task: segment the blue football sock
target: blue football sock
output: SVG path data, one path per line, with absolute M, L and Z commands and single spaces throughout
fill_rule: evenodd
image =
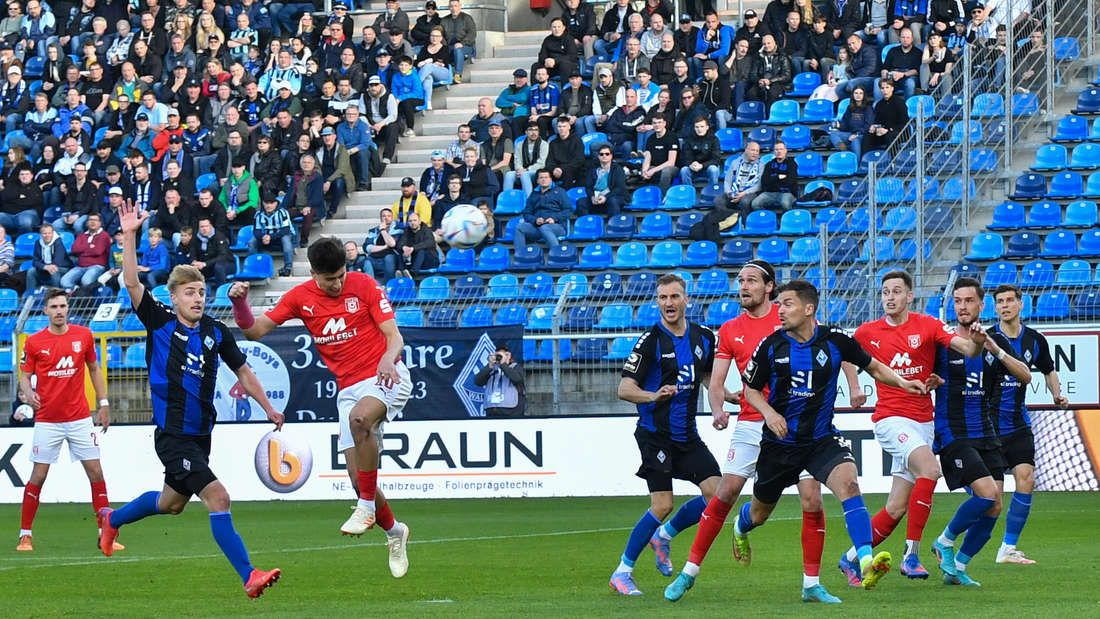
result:
M 253 568 L 243 541 L 235 529 L 230 512 L 210 512 L 210 521 L 212 534 L 223 553 L 240 576 L 243 582 L 247 582 Z
M 702 496 L 698 496 L 683 504 L 677 511 L 669 521 L 662 526 L 663 531 L 666 537 L 670 539 L 674 537 L 680 532 L 698 523 L 699 520 L 707 504 L 706 500 Z
M 632 567 L 656 530 L 661 525 L 661 521 L 648 510 L 646 512 L 636 524 L 630 535 L 625 549 L 621 559 L 623 563 L 628 566 Z
M 964 502 L 960 506 L 944 531 L 944 536 L 949 540 L 954 541 L 961 534 L 975 524 L 982 515 L 995 505 L 994 499 L 972 496 Z
M 863 559 L 871 556 L 872 531 L 870 517 L 862 497 L 857 495 L 842 502 L 846 527 L 853 544 L 857 551 L 857 555 L 862 563 Z
M 983 515 L 979 517 L 978 521 L 969 528 L 956 556 L 956 563 L 964 566 L 968 564 L 972 558 L 979 552 L 990 539 L 997 520 L 995 516 Z
M 159 514 L 158 503 L 161 495 L 161 491 L 148 491 L 125 505 L 111 512 L 109 519 L 109 524 L 116 528 L 142 519 L 146 517 Z
M 751 506 L 751 501 L 743 504 L 741 509 L 739 511 L 739 516 L 735 524 L 735 533 L 742 535 L 747 534 L 759 525 L 754 524 L 750 516 Z
M 1003 541 L 1005 545 L 1015 546 L 1024 527 L 1028 518 L 1031 506 L 1032 499 L 1032 495 L 1027 493 L 1022 493 L 1017 490 L 1013 495 L 1006 518 L 1006 529 Z

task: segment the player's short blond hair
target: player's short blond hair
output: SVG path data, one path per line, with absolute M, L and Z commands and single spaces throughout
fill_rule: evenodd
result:
M 191 265 L 178 265 L 172 269 L 167 284 L 170 293 L 174 293 L 179 286 L 197 282 L 201 283 L 205 283 L 205 278 L 199 269 Z

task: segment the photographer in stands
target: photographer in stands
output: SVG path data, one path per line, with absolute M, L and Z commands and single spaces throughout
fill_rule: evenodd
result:
M 476 385 L 485 387 L 484 394 L 483 409 L 488 417 L 512 417 L 523 416 L 526 411 L 525 382 L 525 372 L 521 365 L 514 361 L 511 352 L 505 344 L 499 344 L 494 354 L 489 355 L 488 364 L 473 378 Z

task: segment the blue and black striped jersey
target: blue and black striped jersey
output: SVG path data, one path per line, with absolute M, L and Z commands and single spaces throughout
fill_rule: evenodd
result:
M 1026 405 L 1027 385 L 1022 385 L 1018 379 L 1010 373 L 1004 372 L 999 385 L 989 393 L 991 414 L 999 436 L 1004 436 L 1032 426 Z M 1004 333 L 998 324 L 992 330 L 1001 335 L 1011 344 L 1011 348 L 1005 348 L 1015 357 L 1021 360 L 1030 368 L 1035 369 L 1045 375 L 1055 371 L 1055 367 L 1048 343 L 1044 336 L 1030 327 L 1022 326 L 1019 336 L 1012 338 Z
M 945 381 L 935 392 L 935 407 L 934 420 L 935 434 L 933 450 L 938 453 L 956 440 L 965 439 L 997 441 L 997 437 L 989 395 L 1002 381 L 1002 377 L 1008 373 L 1005 367 L 992 353 L 985 351 L 975 357 L 969 357 L 948 348 L 940 347 L 937 352 L 935 373 Z M 1003 335 L 991 330 L 988 334 L 1007 354 L 1013 354 L 1013 348 Z

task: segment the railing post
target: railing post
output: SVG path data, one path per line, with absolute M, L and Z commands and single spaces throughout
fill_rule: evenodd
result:
M 831 294 L 831 287 L 828 272 L 829 263 L 827 255 L 828 235 L 828 225 L 823 225 L 819 227 L 818 237 L 821 249 L 819 256 L 819 267 L 821 274 L 821 305 L 825 310 L 825 314 L 826 318 L 822 319 L 827 322 L 828 309 L 828 305 Z
M 1012 98 L 1015 92 L 1014 67 L 1014 52 L 1016 48 L 1014 29 L 1014 20 L 1010 19 L 1006 21 L 1006 39 L 1008 47 L 1008 52 L 1005 56 L 1005 77 L 1004 84 L 1006 143 L 1003 160 L 1006 178 L 1012 171 L 1013 136 L 1018 134 L 1016 127 L 1016 120 L 1013 113 Z
M 925 198 L 924 200 L 926 165 L 926 154 L 925 134 L 923 128 L 925 124 L 925 113 L 924 106 L 920 105 L 917 110 L 916 153 L 916 176 L 915 183 L 917 187 L 916 202 L 917 219 L 916 224 L 916 241 L 918 245 L 916 257 L 915 282 L 916 290 L 921 290 L 924 279 L 924 268 L 923 245 L 925 237 L 924 232 Z
M 877 200 L 877 173 L 878 161 L 870 163 L 868 174 L 867 208 L 869 217 L 868 230 L 869 257 L 868 264 L 869 281 L 867 287 L 868 297 L 872 308 L 875 304 L 874 285 L 877 278 L 877 236 L 878 232 L 877 223 L 879 208 Z
M 963 66 L 964 78 L 962 104 L 962 112 L 963 140 L 961 146 L 963 154 L 969 156 L 971 143 L 970 136 L 971 97 L 973 96 L 972 65 L 973 56 L 971 52 L 972 46 L 967 44 L 963 51 Z M 961 207 L 962 228 L 967 229 L 969 225 L 969 208 L 970 204 L 969 179 L 969 167 L 968 162 L 963 166 L 963 178 L 964 186 Z
M 1053 137 L 1055 129 L 1054 120 L 1056 116 L 1054 112 L 1054 104 L 1056 73 L 1056 67 L 1054 59 L 1054 29 L 1055 25 L 1054 12 L 1054 3 L 1048 3 L 1048 9 L 1046 13 L 1046 30 L 1045 35 L 1046 39 L 1045 54 L 1046 78 L 1045 83 L 1046 99 L 1044 103 L 1048 125 L 1049 136 Z M 1090 21 L 1094 19 L 1091 13 L 1087 16 Z M 1091 23 L 1087 30 L 1092 31 Z
M 1094 17 L 1095 5 L 1094 0 L 1087 0 L 1087 4 L 1086 14 L 1089 21 L 1085 24 L 1086 36 L 1086 55 L 1090 60 L 1095 51 L 1095 26 L 1096 22 Z M 1048 34 L 1048 36 L 1053 36 Z
M 552 410 L 554 415 L 561 415 L 561 361 L 560 346 L 561 324 L 564 306 L 574 286 L 573 281 L 567 281 L 554 307 L 551 324 L 552 328 L 551 332 L 553 336 L 552 343 Z

